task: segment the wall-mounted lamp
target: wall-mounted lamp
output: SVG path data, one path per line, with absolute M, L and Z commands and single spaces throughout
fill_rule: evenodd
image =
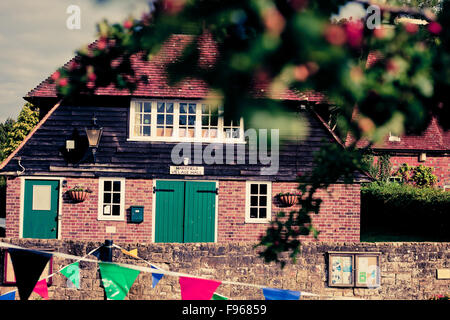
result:
M 89 145 L 89 146 L 92 150 L 92 152 L 94 159 L 94 164 L 96 160 L 96 153 L 102 134 L 103 130 L 104 129 L 97 124 L 97 119 L 94 114 L 93 121 L 93 126 L 89 128 L 85 128 L 85 131 L 88 139 Z
M 70 151 L 75 149 L 75 140 L 66 140 L 66 149 L 69 153 Z

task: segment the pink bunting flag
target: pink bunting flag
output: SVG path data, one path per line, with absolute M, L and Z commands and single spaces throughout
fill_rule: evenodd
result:
M 35 292 L 41 296 L 44 300 L 48 300 L 48 292 L 47 281 L 48 280 L 44 279 L 37 282 L 35 287 L 33 290 L 33 292 Z
M 179 281 L 181 289 L 181 294 L 182 300 L 211 300 L 212 296 L 221 283 L 220 281 L 201 279 L 185 277 L 180 277 Z

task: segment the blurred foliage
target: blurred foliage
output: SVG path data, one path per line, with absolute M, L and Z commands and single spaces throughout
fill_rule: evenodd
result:
M 395 175 L 402 178 L 403 183 L 409 184 L 421 188 L 429 188 L 434 187 L 437 181 L 437 177 L 433 173 L 433 167 L 427 167 L 423 165 L 415 166 L 410 166 L 405 163 L 396 171 Z
M 361 154 L 356 151 L 355 144 L 361 137 L 374 143 L 391 131 L 398 135 L 403 132 L 420 133 L 425 129 L 433 116 L 438 118 L 440 125 L 447 130 L 450 126 L 449 106 L 450 76 L 450 1 L 444 1 L 437 17 L 430 12 L 415 11 L 415 15 L 430 23 L 420 26 L 409 22 L 386 25 L 371 30 L 366 22 L 372 16 L 367 16 L 360 21 L 349 20 L 332 23 L 330 16 L 339 12 L 339 6 L 346 4 L 346 0 L 315 1 L 299 0 L 152 0 L 149 12 L 138 18 L 131 17 L 122 23 L 110 23 L 105 20 L 98 24 L 98 42 L 79 50 L 75 59 L 51 76 L 61 96 L 94 93 L 97 88 L 111 85 L 132 91 L 142 79 L 135 75 L 132 68 L 131 57 L 136 54 L 145 59 L 153 57 L 172 34 L 191 34 L 193 40 L 185 49 L 181 57 L 167 68 L 171 85 L 185 78 L 198 78 L 204 80 L 211 90 L 223 98 L 224 116 L 230 118 L 244 117 L 245 123 L 258 124 L 250 120 L 261 111 L 285 109 L 282 101 L 272 98 L 274 93 L 289 89 L 300 91 L 311 90 L 324 93 L 331 104 L 339 108 L 335 121 L 342 132 L 350 132 L 356 142 L 347 149 L 337 146 L 326 146 L 317 154 L 315 170 L 310 177 L 301 177 L 299 187 L 303 194 L 300 211 L 275 220 L 260 243 L 267 248 L 262 254 L 267 261 L 278 261 L 279 252 L 291 251 L 294 257 L 300 246 L 299 236 L 318 233 L 310 224 L 309 214 L 318 212 L 321 200 L 314 197 L 316 191 L 338 181 L 351 182 L 356 169 L 364 169 Z M 205 36 L 212 36 L 218 47 L 219 57 L 213 67 L 204 67 L 199 62 L 201 44 Z M 255 82 L 267 82 L 266 99 L 256 99 L 250 90 Z M 370 52 L 379 52 L 383 57 L 367 68 L 366 63 Z M 394 21 L 393 11 L 381 8 L 381 21 Z M 360 110 L 357 115 L 352 117 L 355 106 Z
M 450 206 L 450 193 L 442 189 L 425 187 L 419 188 L 408 184 L 394 183 L 371 183 L 361 188 L 361 228 L 363 233 L 371 230 L 382 229 L 387 233 L 392 232 L 399 234 L 404 234 L 421 236 L 432 235 L 441 238 L 442 241 L 449 241 L 450 216 L 448 214 L 448 209 Z
M 2 161 L 8 157 L 20 144 L 31 131 L 35 127 L 39 121 L 39 110 L 30 103 L 26 103 L 19 114 L 17 121 L 7 120 L 4 125 L 7 125 L 7 130 L 6 134 L 2 140 L 0 148 L 1 149 Z
M 375 161 L 374 154 L 367 152 L 369 153 L 364 153 L 361 165 L 370 176 L 376 180 L 382 182 L 388 182 L 392 172 L 392 165 L 390 162 L 390 154 L 382 154 L 378 156 L 377 161 Z

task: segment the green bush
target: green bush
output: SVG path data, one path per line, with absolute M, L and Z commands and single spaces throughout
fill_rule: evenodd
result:
M 362 232 L 370 230 L 382 230 L 404 234 L 421 236 L 432 235 L 446 241 L 450 238 L 450 192 L 446 192 L 441 189 L 423 187 L 419 188 L 406 184 L 392 183 L 379 183 L 375 182 L 362 187 L 361 192 L 361 226 Z

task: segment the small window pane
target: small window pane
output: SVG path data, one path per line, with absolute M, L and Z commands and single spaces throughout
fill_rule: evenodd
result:
M 143 135 L 145 136 L 149 136 L 151 135 L 151 131 L 150 126 L 144 126 L 143 129 Z
M 166 112 L 169 113 L 173 113 L 173 103 L 167 103 L 166 106 Z
M 266 218 L 267 216 L 267 209 L 265 208 L 259 208 L 259 218 Z
M 144 119 L 143 124 L 150 124 L 151 122 L 151 116 L 146 114 L 145 116 L 144 114 Z
M 151 103 L 149 102 L 145 102 L 144 105 L 144 109 L 143 111 L 147 113 L 150 113 L 151 111 Z
M 197 117 L 193 116 L 190 116 L 188 117 L 189 125 L 195 125 L 195 118 Z
M 111 191 L 111 187 L 112 185 L 111 181 L 104 181 L 104 191 Z
M 104 203 L 111 203 L 111 193 L 104 193 Z
M 114 193 L 113 196 L 113 203 L 118 204 L 120 204 L 120 200 L 121 196 L 120 198 L 120 193 Z
M 186 125 L 187 122 L 186 119 L 188 117 L 184 116 L 180 116 L 179 119 L 179 124 L 182 125 Z
M 259 199 L 259 205 L 262 206 L 266 206 L 267 204 L 267 197 L 265 196 L 260 196 Z
M 158 114 L 157 117 L 157 124 L 164 124 L 164 115 L 162 115 Z
M 250 208 L 250 218 L 257 218 L 258 216 L 258 209 L 256 208 Z
M 180 103 L 180 113 L 184 113 L 183 114 L 187 113 L 187 104 L 185 103 Z
M 121 182 L 119 181 L 114 181 L 113 187 L 113 191 L 119 191 L 121 190 L 120 186 L 121 188 Z
M 189 104 L 189 113 L 196 113 L 196 104 Z
M 173 115 L 167 115 L 166 118 L 166 124 L 168 125 L 172 125 L 173 123 Z
M 103 208 L 103 214 L 106 215 L 111 215 L 111 205 L 107 204 L 109 205 L 104 205 Z
M 157 105 L 157 112 L 162 113 L 164 112 L 165 107 L 165 103 L 158 102 Z
M 267 194 L 267 185 L 265 184 L 261 184 L 260 187 L 260 194 Z
M 120 205 L 113 205 L 112 215 L 117 216 L 121 215 L 120 214 Z
M 258 196 L 251 196 L 251 198 L 250 205 L 253 206 L 258 206 Z
M 258 194 L 258 184 L 251 184 L 251 194 Z

